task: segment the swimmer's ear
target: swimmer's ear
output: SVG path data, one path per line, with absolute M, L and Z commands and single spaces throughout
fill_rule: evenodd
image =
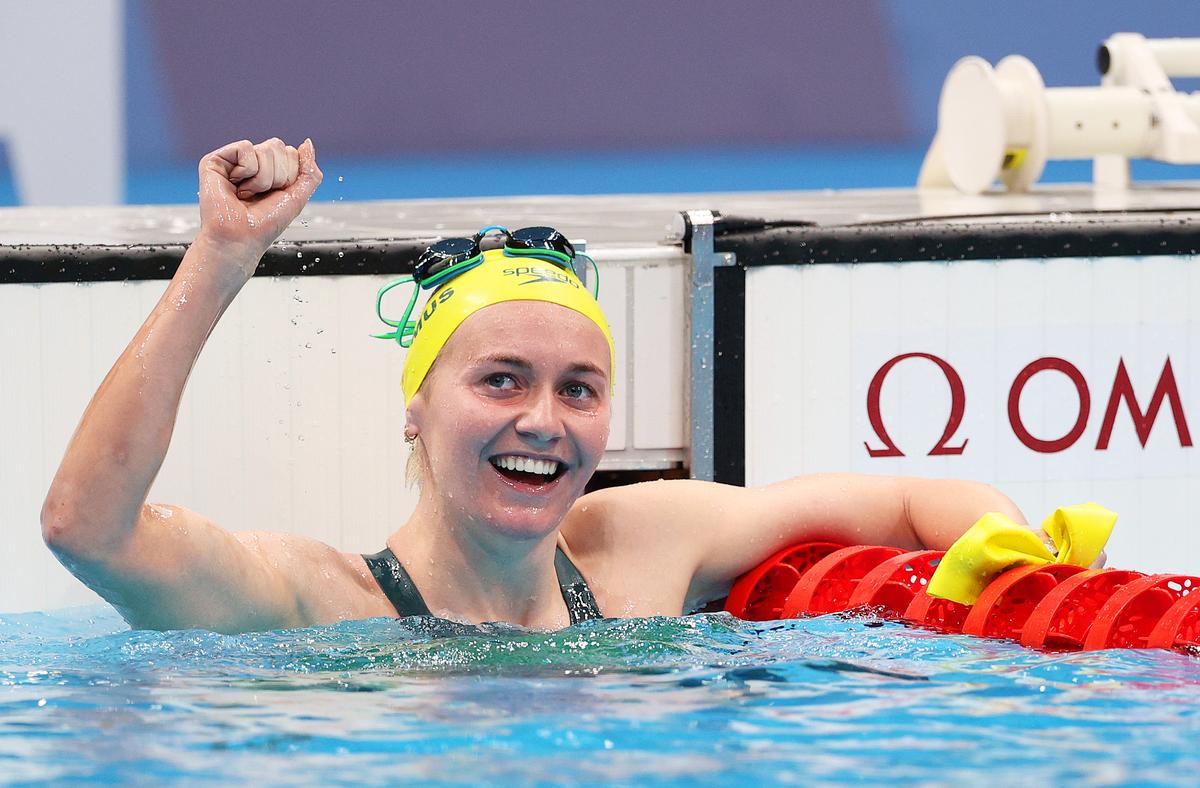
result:
M 420 434 L 422 421 L 421 414 L 420 398 L 419 394 L 413 398 L 406 409 L 404 432 L 405 440 L 408 441 L 414 440 Z
M 429 379 L 427 376 L 425 385 L 415 393 L 407 403 L 405 414 L 405 434 L 414 434 L 419 436 L 425 426 L 426 410 L 427 406 L 425 394 Z

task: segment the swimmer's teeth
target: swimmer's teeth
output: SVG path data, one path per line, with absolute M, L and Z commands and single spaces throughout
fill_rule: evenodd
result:
M 554 461 L 537 460 L 528 458 L 509 456 L 503 456 L 493 461 L 495 465 L 504 469 L 549 476 L 554 475 L 558 469 L 558 463 Z

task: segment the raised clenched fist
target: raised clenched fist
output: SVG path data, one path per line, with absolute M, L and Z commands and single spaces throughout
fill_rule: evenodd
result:
M 302 210 L 322 179 L 311 140 L 307 140 L 298 148 L 286 145 L 276 137 L 258 144 L 245 140 L 228 144 L 204 156 L 199 165 L 201 228 L 198 238 L 254 256 L 255 261 Z

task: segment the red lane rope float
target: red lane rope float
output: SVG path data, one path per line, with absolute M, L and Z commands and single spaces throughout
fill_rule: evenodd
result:
M 945 551 L 924 550 L 903 553 L 885 560 L 865 575 L 857 585 L 847 603 L 847 609 L 865 606 L 880 608 L 902 615 L 912 602 L 913 598 L 925 588 Z
M 959 633 L 969 612 L 969 607 L 953 601 L 929 596 L 924 589 L 915 596 L 903 615 L 905 620 L 947 633 Z
M 1195 649 L 1200 647 L 1200 593 L 1194 592 L 1177 600 L 1159 620 L 1149 635 L 1146 645 L 1150 648 L 1184 648 Z
M 805 614 L 817 615 L 842 611 L 848 609 L 848 602 L 856 586 L 868 573 L 882 562 L 904 552 L 898 548 L 874 546 L 854 546 L 842 548 L 828 555 L 801 575 L 798 581 L 783 603 L 782 614 L 786 619 Z
M 830 613 L 867 606 L 899 614 L 907 621 L 943 631 L 1020 640 L 1026 646 L 1066 650 L 1110 648 L 1200 648 L 1200 577 L 1171 574 L 1148 575 L 1124 570 L 1091 570 L 1065 564 L 1020 567 L 1006 571 L 989 584 L 972 607 L 927 595 L 925 588 L 944 553 L 930 550 L 904 552 L 897 548 L 873 546 L 843 547 L 830 542 L 802 544 L 780 551 L 736 581 L 726 601 L 726 610 L 745 619 L 763 620 Z
M 1086 634 L 1104 603 L 1122 586 L 1146 575 L 1135 571 L 1090 569 L 1067 578 L 1054 587 L 1038 604 L 1030 615 L 1021 637 L 1022 644 L 1032 647 L 1071 650 L 1081 649 Z
M 1026 623 L 1037 604 L 1056 586 L 1063 580 L 1084 570 L 1080 567 L 1063 564 L 1052 564 L 1039 566 L 1025 566 L 1006 571 L 988 585 L 970 610 L 962 626 L 962 633 L 985 637 L 1019 639 Z
M 827 542 L 812 542 L 788 547 L 774 554 L 735 582 L 726 600 L 726 610 L 744 619 L 758 621 L 784 618 L 782 611 L 784 601 L 803 573 L 831 553 L 844 547 L 843 545 Z
M 1177 600 L 1200 588 L 1200 578 L 1185 575 L 1159 574 L 1137 579 L 1118 589 L 1098 612 L 1096 620 L 1089 629 L 1083 644 L 1083 650 L 1110 648 L 1144 648 L 1154 627 Z

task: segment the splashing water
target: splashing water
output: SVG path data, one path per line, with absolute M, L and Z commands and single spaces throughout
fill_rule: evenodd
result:
M 437 782 L 633 783 L 788 781 L 822 785 L 854 781 L 894 785 L 951 782 L 1010 784 L 1173 782 L 1200 769 L 1200 659 L 1152 650 L 1048 654 L 1001 642 L 938 635 L 865 616 L 755 623 L 719 615 L 589 622 L 556 633 L 537 633 L 501 625 L 473 627 L 429 619 L 357 621 L 325 627 L 232 636 L 197 631 L 131 632 L 108 607 L 0 617 L 0 775 L 14 781 L 68 780 L 350 783 Z

